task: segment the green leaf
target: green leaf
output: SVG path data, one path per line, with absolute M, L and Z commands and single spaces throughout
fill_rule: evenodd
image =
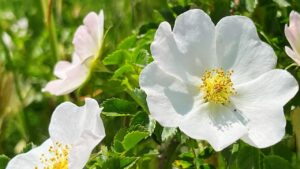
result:
M 156 31 L 155 29 L 150 29 L 152 30 L 149 30 L 144 34 L 140 36 L 139 35 L 139 40 L 137 44 L 137 48 L 145 48 L 143 49 L 147 48 L 146 49 L 150 47 L 148 46 L 152 43 L 154 35 Z
M 154 132 L 156 125 L 156 120 L 150 116 L 148 116 L 150 121 L 149 120 L 148 128 L 147 128 L 150 136 L 151 134 L 152 136 L 153 131 Z
M 10 158 L 5 155 L 1 154 L 3 155 L 0 155 L 0 169 L 5 169 L 10 159 Z
M 254 10 L 256 7 L 258 3 L 258 0 L 247 0 L 245 1 L 246 3 L 246 8 L 250 13 L 254 12 Z
M 239 152 L 237 158 L 238 161 L 237 162 L 240 169 L 254 169 L 259 168 L 259 152 L 260 150 L 254 148 L 249 146 L 245 146 L 247 147 L 243 147 Z
M 126 38 L 118 45 L 118 49 L 129 49 L 135 46 L 133 45 L 136 43 L 137 39 L 136 35 L 134 35 L 136 34 L 132 35 Z
M 186 169 L 190 168 L 193 164 L 190 163 L 190 162 L 183 160 L 176 160 L 174 163 L 175 166 L 182 169 Z
M 125 135 L 124 139 L 122 143 L 124 147 L 127 151 L 136 146 L 136 144 L 137 144 L 142 140 L 149 136 L 148 132 L 134 131 L 132 132 L 131 132 Z
M 173 137 L 177 132 L 177 128 L 165 127 L 163 129 L 161 139 L 162 137 L 162 141 L 165 141 Z
M 126 135 L 127 131 L 127 129 L 125 128 L 121 128 L 117 133 L 114 138 L 116 140 L 122 141 L 123 140 L 125 135 Z
M 118 140 L 114 140 L 114 150 L 119 153 L 125 152 L 124 151 L 125 149 L 124 148 L 122 142 Z
M 294 157 L 294 154 L 293 149 L 290 144 L 291 140 L 287 139 L 283 139 L 282 141 L 278 143 L 273 146 L 272 147 L 272 155 L 277 155 L 285 159 L 285 160 L 292 161 Z
M 31 142 L 29 143 L 23 148 L 22 153 L 25 153 L 36 147 L 36 145 Z
M 204 147 L 199 153 L 199 156 L 204 159 L 206 159 L 212 156 L 214 152 L 214 151 L 211 146 L 206 146 L 208 147 Z
M 154 20 L 155 18 L 155 23 L 160 23 L 166 20 L 164 18 L 162 15 L 158 10 L 154 10 L 153 13 L 154 18 L 153 16 Z
M 102 169 L 121 169 L 120 164 L 120 159 L 117 157 L 109 157 L 103 164 L 101 168 Z
M 150 136 L 154 131 L 156 125 L 156 121 L 152 118 L 146 113 L 143 111 L 138 112 L 133 118 L 132 118 L 130 122 L 130 126 L 138 126 L 136 125 L 144 126 L 144 127 L 149 133 Z
M 182 159 L 188 159 L 191 160 L 189 159 L 193 160 L 194 158 L 194 154 L 191 152 L 185 152 L 181 153 L 178 157 L 180 157 Z
M 120 164 L 121 168 L 126 168 L 124 167 L 128 168 L 132 167 L 137 161 L 139 158 L 137 157 L 124 157 L 120 160 Z
M 130 124 L 130 126 L 140 125 L 145 126 L 149 123 L 149 119 L 148 114 L 142 111 L 140 111 L 131 119 Z
M 123 50 L 116 50 L 116 51 L 112 53 L 103 59 L 103 64 L 106 65 L 120 65 L 124 64 L 126 59 L 130 58 L 130 54 L 127 51 Z
M 114 150 L 119 153 L 123 152 L 124 150 L 123 144 L 122 143 L 122 139 L 123 141 L 125 134 L 126 136 L 127 130 L 126 128 L 121 128 L 117 133 L 114 138 Z
M 140 49 L 142 50 L 138 50 L 138 51 L 133 57 L 132 62 L 137 65 L 142 67 L 146 65 L 152 61 L 152 58 L 149 52 L 145 49 Z
M 269 155 L 271 156 L 266 156 L 264 159 L 264 169 L 291 169 L 292 167 L 288 161 L 284 159 L 279 156 L 273 155 Z
M 117 98 L 110 98 L 112 99 L 108 99 L 103 102 L 102 105 L 104 107 L 103 112 L 104 115 L 110 115 L 117 116 L 119 113 L 121 117 L 123 115 L 127 116 L 128 114 L 132 114 L 136 112 L 136 104 L 135 104 L 132 102 L 125 100 Z M 110 114 L 106 112 L 111 112 Z M 112 114 L 115 113 L 117 114 Z
M 146 95 L 144 91 L 140 89 L 135 88 L 135 89 L 128 91 L 128 93 L 143 109 L 143 110 L 149 114 L 149 112 L 146 100 Z
M 132 65 L 127 64 L 120 67 L 120 68 L 116 70 L 112 78 L 115 79 L 119 78 L 125 75 L 126 74 L 133 74 L 135 70 L 134 69 Z

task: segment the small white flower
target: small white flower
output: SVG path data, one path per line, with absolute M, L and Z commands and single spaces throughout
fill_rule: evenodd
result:
M 290 14 L 290 22 L 288 27 L 286 24 L 285 29 L 285 35 L 289 42 L 292 48 L 292 49 L 286 46 L 285 49 L 285 50 L 289 57 L 291 57 L 299 66 L 300 64 L 300 14 L 294 11 L 293 10 Z
M 84 25 L 82 25 L 76 30 L 73 42 L 75 48 L 75 52 L 79 57 L 82 62 L 83 62 L 92 57 L 98 57 L 102 45 L 104 30 L 104 15 L 102 10 L 101 10 L 98 16 L 95 12 L 90 12 L 84 19 Z
M 7 32 L 3 32 L 2 35 L 2 39 L 4 43 L 7 47 L 10 51 L 11 50 L 15 47 L 11 37 Z
M 54 95 L 62 95 L 70 93 L 77 89 L 81 84 L 83 84 L 89 75 L 90 68 L 90 64 L 87 60 L 95 60 L 99 55 L 101 48 L 103 39 L 104 23 L 104 15 L 102 9 L 98 15 L 94 12 L 90 12 L 84 19 L 84 25 L 81 25 L 76 31 L 74 37 L 73 42 L 75 49 L 71 63 L 67 61 L 61 61 L 56 64 L 54 70 L 54 74 L 60 79 L 49 82 L 42 90 L 44 92 L 48 92 Z
M 46 168 L 53 169 L 82 169 L 88 160 L 91 153 L 94 148 L 105 136 L 104 126 L 100 117 L 100 113 L 102 110 L 94 99 L 85 99 L 85 106 L 79 107 L 69 102 L 63 103 L 57 107 L 53 113 L 49 127 L 50 138 L 45 141 L 42 145 L 33 149 L 26 153 L 18 155 L 11 160 L 7 165 L 7 169 L 42 169 Z
M 277 69 L 273 70 L 276 64 L 276 55 L 271 47 L 259 39 L 255 26 L 249 18 L 241 16 L 230 16 L 224 18 L 215 26 L 208 15 L 197 9 L 186 12 L 178 16 L 172 32 L 171 25 L 166 22 L 161 23 L 156 33 L 155 38 L 151 46 L 151 51 L 155 61 L 146 66 L 140 76 L 140 86 L 146 92 L 148 106 L 152 117 L 165 127 L 177 127 L 187 135 L 193 138 L 208 141 L 217 152 L 221 150 L 240 139 L 253 146 L 260 148 L 270 146 L 280 141 L 284 135 L 286 122 L 284 116 L 283 107 L 298 91 L 297 81 L 286 71 Z
M 21 37 L 27 36 L 26 35 L 28 31 L 28 19 L 25 17 L 22 18 L 17 21 L 17 22 L 12 25 L 11 29 Z
M 60 61 L 56 64 L 54 69 L 54 73 L 59 79 L 51 81 L 42 89 L 43 92 L 47 91 L 54 95 L 62 95 L 70 93 L 75 90 L 82 84 L 83 84 L 87 77 L 89 72 L 88 68 L 84 65 L 80 63 L 78 56 L 74 53 L 73 55 L 73 62 L 71 63 L 67 61 Z

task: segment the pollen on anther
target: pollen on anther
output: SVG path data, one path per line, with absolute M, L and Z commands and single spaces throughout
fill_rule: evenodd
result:
M 233 83 L 231 79 L 231 75 L 233 74 L 233 70 L 225 71 L 222 69 L 213 69 L 209 71 L 205 71 L 205 72 L 201 78 L 202 79 L 202 83 L 200 87 L 200 89 L 203 94 L 203 99 L 207 102 L 211 102 L 215 103 L 226 104 L 230 102 L 230 96 L 235 95 L 236 93 L 235 89 L 233 87 Z
M 40 159 L 41 162 L 43 166 L 42 169 L 68 169 L 68 162 L 69 152 L 70 146 L 67 145 L 63 146 L 63 144 L 57 142 L 53 145 L 55 146 L 49 146 L 48 151 L 45 156 L 45 154 L 41 154 Z M 37 167 L 36 165 L 35 169 L 39 169 L 38 165 Z

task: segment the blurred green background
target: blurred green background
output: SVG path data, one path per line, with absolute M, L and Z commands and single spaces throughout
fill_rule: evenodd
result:
M 90 11 L 98 12 L 103 8 L 105 16 L 105 29 L 107 33 L 104 43 L 104 51 L 102 59 L 114 52 L 122 41 L 128 37 L 143 37 L 146 42 L 140 41 L 136 43 L 145 43 L 141 48 L 150 56 L 149 45 L 153 37 L 154 31 L 163 20 L 173 24 L 177 15 L 191 8 L 200 8 L 209 14 L 216 24 L 222 17 L 230 15 L 244 15 L 249 17 L 255 22 L 261 39 L 271 45 L 278 55 L 278 68 L 284 68 L 293 63 L 284 52 L 284 46 L 289 45 L 284 35 L 284 25 L 288 23 L 290 10 L 300 11 L 300 0 L 294 0 L 0 0 L 0 132 L 0 154 L 5 154 L 9 157 L 13 157 L 16 153 L 20 153 L 30 143 L 38 145 L 48 138 L 48 126 L 52 111 L 61 102 L 70 100 L 78 104 L 82 102 L 82 98 L 73 93 L 67 96 L 56 97 L 46 93 L 42 93 L 41 89 L 49 80 L 54 79 L 53 68 L 57 60 L 70 60 L 73 49 L 72 40 L 76 28 L 82 24 L 83 17 Z M 278 146 L 284 146 L 279 154 L 287 154 L 286 160 L 295 163 L 293 158 L 297 151 L 295 147 L 294 133 L 291 122 L 290 110 L 292 105 L 300 105 L 299 93 L 286 107 L 288 123 L 286 139 Z M 95 97 L 101 101 L 111 97 L 129 98 L 124 94 L 121 86 L 113 86 L 107 93 L 103 92 L 108 86 L 102 85 L 112 76 L 108 73 L 101 73 L 93 77 L 104 77 L 95 80 L 101 90 Z M 79 96 L 93 96 L 95 87 L 87 84 Z M 127 86 L 138 87 L 136 77 L 129 77 Z M 119 128 L 117 127 L 104 142 L 109 144 L 115 133 Z M 299 80 L 300 75 L 299 71 L 292 69 L 291 73 Z M 116 70 L 119 66 L 110 66 L 110 71 Z M 126 75 L 122 75 L 119 79 L 122 83 Z
M 115 49 L 117 44 L 123 39 L 134 32 L 139 31 L 141 25 L 155 21 L 156 9 L 163 10 L 167 10 L 167 3 L 159 0 L 136 1 L 104 0 L 69 0 L 65 1 L 61 0 L 55 0 L 51 1 L 43 0 L 14 0 L 10 1 L 4 0 L 0 0 L 0 31 L 1 35 L 0 58 L 1 71 L 0 106 L 1 113 L 0 128 L 0 152 L 12 156 L 18 151 L 16 145 L 31 141 L 38 144 L 47 139 L 47 130 L 50 117 L 52 112 L 56 106 L 64 100 L 70 100 L 67 98 L 59 98 L 42 93 L 41 89 L 49 80 L 54 78 L 52 71 L 55 64 L 58 60 L 70 60 L 73 49 L 72 42 L 73 35 L 77 27 L 82 24 L 83 17 L 90 11 L 99 12 L 102 8 L 105 13 L 105 28 L 109 30 L 108 36 L 105 43 L 105 53 L 109 53 Z

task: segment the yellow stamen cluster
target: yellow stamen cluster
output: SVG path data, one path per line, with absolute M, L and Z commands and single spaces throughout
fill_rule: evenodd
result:
M 233 89 L 233 84 L 231 80 L 231 76 L 233 72 L 234 71 L 225 71 L 222 69 L 213 69 L 210 71 L 206 71 L 202 77 L 202 84 L 200 87 L 200 89 L 203 93 L 204 100 L 207 102 L 217 103 L 222 104 L 226 104 L 230 102 L 229 97 L 235 94 L 236 94 L 234 87 Z
M 43 169 L 68 169 L 68 160 L 70 147 L 68 145 L 64 145 L 58 142 L 56 142 L 54 146 L 51 146 L 49 147 L 47 156 L 44 154 L 41 155 L 40 160 L 43 165 Z M 40 169 L 37 167 L 35 167 L 35 169 Z

